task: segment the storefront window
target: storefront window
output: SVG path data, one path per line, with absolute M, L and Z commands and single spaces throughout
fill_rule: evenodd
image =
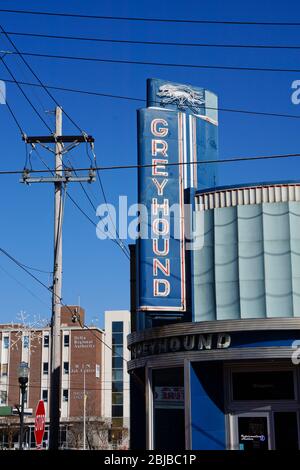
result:
M 184 412 L 184 381 L 183 368 L 173 368 L 167 369 L 163 369 L 153 370 L 152 381 L 153 391 L 154 421 L 153 425 L 154 431 L 154 449 L 177 450 L 185 448 L 185 435 Z
M 294 383 L 294 376 L 292 371 L 260 371 L 252 372 L 233 372 L 232 377 L 233 400 L 295 400 Z

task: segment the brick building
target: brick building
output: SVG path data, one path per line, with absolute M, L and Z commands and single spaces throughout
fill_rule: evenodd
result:
M 61 368 L 61 427 L 60 438 L 62 447 L 79 447 L 82 440 L 82 433 L 84 393 L 84 375 L 86 390 L 86 422 L 95 427 L 96 423 L 101 421 L 103 402 L 102 398 L 103 366 L 103 342 L 104 332 L 95 326 L 85 330 L 77 323 L 72 322 L 72 315 L 70 310 L 80 316 L 81 324 L 84 324 L 84 309 L 76 306 L 62 307 L 61 318 L 61 349 L 62 353 Z M 27 431 L 25 439 L 29 447 L 35 447 L 33 430 L 35 410 L 39 400 L 44 399 L 47 417 L 46 429 L 43 446 L 47 448 L 50 392 L 50 362 L 51 342 L 49 326 L 38 329 L 31 330 L 21 325 L 0 325 L 0 407 L 18 405 L 21 399 L 18 381 L 18 367 L 21 361 L 28 363 L 29 369 L 29 379 L 27 389 L 25 405 L 25 411 L 33 414 L 24 417 Z M 0 418 L 0 446 L 7 446 L 10 438 L 10 445 L 18 440 L 18 417 L 10 417 Z

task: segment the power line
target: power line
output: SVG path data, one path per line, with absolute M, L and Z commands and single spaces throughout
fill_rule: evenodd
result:
M 170 63 L 146 61 L 131 60 L 115 59 L 104 59 L 96 57 L 71 56 L 52 54 L 48 54 L 29 52 L 22 51 L 17 53 L 11 51 L 11 54 L 17 54 L 21 56 L 29 56 L 43 58 L 58 59 L 80 61 L 88 61 L 102 63 L 110 63 L 136 65 L 144 65 L 166 67 L 188 68 L 197 69 L 227 70 L 234 71 L 272 72 L 285 72 L 289 73 L 291 72 L 296 73 L 300 72 L 300 69 L 269 68 L 259 67 L 252 67 L 230 66 L 217 65 L 197 64 L 186 64 Z
M 7 252 L 7 251 L 0 247 L 0 251 L 18 266 L 22 269 L 29 275 L 37 282 L 41 285 L 48 291 L 52 293 L 53 293 L 53 289 L 47 286 L 35 276 L 26 268 L 15 258 Z M 77 317 L 77 320 L 80 325 L 82 329 L 87 329 L 92 332 L 93 335 L 102 343 L 108 348 L 112 351 L 112 347 L 110 346 L 103 340 L 94 333 L 92 328 L 88 327 L 87 325 L 83 325 L 81 322 L 80 317 Z M 70 312 L 71 316 L 73 313 L 69 306 L 64 304 L 61 298 L 59 300 L 62 306 L 66 307 Z M 126 362 L 128 362 L 122 355 L 116 352 L 115 353 L 116 355 L 120 357 Z
M 39 77 L 35 72 L 30 65 L 22 55 L 17 47 L 5 31 L 1 25 L 0 24 L 0 28 L 7 39 L 11 45 L 12 45 L 16 52 L 13 52 L 13 54 L 18 54 L 21 58 L 23 62 L 33 75 L 48 95 L 54 102 L 57 106 L 61 108 L 61 105 L 58 103 L 56 99 L 49 90 L 45 87 L 43 83 Z M 66 116 L 72 123 L 82 134 L 82 130 L 70 116 L 65 110 L 64 113 Z M 51 129 L 50 129 L 47 124 L 48 130 L 49 128 L 51 133 L 52 133 Z
M 26 100 L 37 115 L 50 132 L 51 134 L 52 132 L 52 131 L 50 127 L 49 127 L 47 123 L 41 115 L 35 106 L 29 98 L 22 88 L 20 84 L 16 79 L 14 75 L 11 70 L 6 63 L 3 57 L 0 58 L 0 59 L 5 68 L 8 72 L 11 77 L 12 77 L 13 81 L 17 86 Z
M 10 273 L 2 266 L 0 264 L 0 269 L 9 277 L 12 279 L 19 285 L 24 289 L 32 296 L 37 300 L 42 303 L 48 307 L 50 306 L 44 301 L 40 298 L 26 286 Z
M 93 335 L 97 339 L 102 343 L 109 349 L 112 351 L 113 351 L 113 348 L 110 346 L 103 340 L 93 332 L 93 329 L 92 329 L 86 325 L 82 323 L 79 316 L 78 317 L 77 319 L 82 329 L 86 329 L 90 331 Z M 115 351 L 115 355 L 121 357 L 123 361 L 127 363 L 128 362 L 130 362 L 121 355 L 116 352 Z
M 111 240 L 115 243 L 120 247 L 127 258 L 130 259 L 130 255 L 127 251 L 124 245 L 121 241 L 118 234 L 115 226 L 114 226 L 118 238 L 117 239 L 109 238 Z M 84 186 L 82 182 L 80 182 L 80 185 L 84 193 L 90 204 L 95 212 L 96 214 L 96 208 L 94 204 Z M 71 199 L 74 204 L 87 219 L 98 229 L 98 225 L 94 222 L 90 218 L 78 205 L 75 201 Z M 76 176 L 78 174 L 77 173 L 75 169 L 71 166 L 71 168 L 74 172 Z M 108 232 L 111 236 L 111 232 L 108 231 Z M 100 232 L 104 233 L 102 230 Z M 107 201 L 106 204 L 107 206 Z
M 7 251 L 0 247 L 0 251 L 18 266 L 23 270 L 31 277 L 43 287 L 52 293 L 52 288 L 48 286 L 34 275 L 26 268 L 15 258 L 7 252 Z
M 129 260 L 130 258 L 130 253 L 128 249 L 124 244 L 120 238 L 119 233 L 108 208 L 108 205 L 106 196 L 103 183 L 102 184 L 101 176 L 99 170 L 96 170 L 97 175 L 98 177 L 98 181 L 104 202 L 105 202 L 107 211 L 116 235 L 117 237 L 117 242 L 120 247 L 124 252 L 128 258 Z M 91 150 L 93 157 L 92 159 L 91 157 L 88 150 L 88 145 L 86 142 L 86 146 L 87 156 L 91 162 L 91 165 L 98 166 L 97 162 L 97 158 L 96 155 L 94 151 L 93 145 L 91 145 Z M 96 208 L 93 209 L 96 211 Z
M 95 15 L 79 14 L 63 12 L 36 11 L 8 9 L 0 9 L 0 12 L 18 14 L 39 15 L 59 17 L 66 17 L 84 19 L 90 19 L 113 20 L 124 21 L 147 22 L 169 23 L 210 24 L 235 25 L 274 26 L 300 26 L 300 22 L 283 22 L 253 21 L 227 20 L 209 20 L 191 19 L 161 18 L 133 17 L 110 16 L 104 15 Z
M 129 44 L 151 45 L 168 46 L 185 47 L 218 48 L 230 48 L 263 49 L 295 50 L 300 50 L 300 45 L 258 44 L 237 44 L 203 43 L 196 43 L 194 42 L 190 43 L 158 41 L 135 40 L 92 37 L 75 36 L 57 35 L 37 33 L 33 33 L 14 31 L 7 31 L 7 34 L 12 35 L 26 37 L 40 38 L 55 39 L 59 40 L 59 39 L 75 41 L 95 42 L 106 43 Z
M 6 97 L 5 97 L 0 89 L 1 94 L 10 113 L 21 134 L 21 135 L 25 135 L 25 134 L 21 126 L 21 125 L 18 120 L 15 113 L 14 112 L 12 108 L 8 102 Z
M 85 90 L 54 86 L 48 85 L 43 85 L 47 88 L 60 91 L 67 92 L 83 94 L 94 96 L 111 98 L 116 99 L 126 100 L 138 102 L 147 102 L 144 98 L 131 97 L 127 96 L 111 94 L 103 93 L 90 90 Z M 244 114 L 277 117 L 300 119 L 300 116 L 291 114 L 277 113 L 263 112 L 239 109 L 215 107 L 207 107 L 206 105 L 206 109 L 217 110 L 223 112 L 228 112 Z M 38 84 L 28 82 L 18 81 L 19 84 L 27 86 L 40 87 L 40 85 Z M 4 81 L 8 83 L 16 84 L 13 80 L 2 78 L 0 80 Z
M 47 274 L 53 274 L 53 271 L 49 271 L 43 270 L 33 267 L 26 265 L 22 263 L 19 263 L 24 267 L 30 270 L 31 270 L 42 273 Z
M 201 161 L 193 162 L 194 165 L 210 164 L 223 163 L 231 163 L 247 161 L 254 161 L 274 159 L 287 158 L 299 157 L 300 153 L 293 153 L 291 154 L 280 154 L 259 156 L 239 157 L 225 159 L 213 160 L 205 160 Z M 145 164 L 141 165 L 137 164 L 130 165 L 126 165 L 104 166 L 92 168 L 96 171 L 107 171 L 116 170 L 131 169 L 148 168 L 155 167 L 155 164 Z M 0 170 L 0 175 L 13 174 L 23 174 L 25 170 Z M 164 163 L 164 167 L 173 166 L 190 165 L 190 162 L 176 162 L 172 163 Z M 30 173 L 47 173 L 55 171 L 49 168 L 48 170 L 31 170 Z M 84 167 L 73 169 L 76 171 L 87 171 L 91 168 Z
M 74 205 L 94 227 L 98 228 L 98 226 L 89 216 L 79 205 L 76 201 L 69 193 L 70 192 L 66 192 L 66 195 Z M 34 149 L 36 152 L 39 158 L 43 164 L 52 175 L 54 175 L 54 171 L 50 169 L 48 165 L 42 157 L 40 153 L 35 146 Z M 130 260 L 130 255 L 123 247 L 118 241 L 112 238 L 108 238 L 113 242 L 117 244 L 116 245 L 120 247 L 124 253 L 126 257 Z M 81 181 L 80 183 L 81 187 L 85 195 L 89 201 L 93 208 L 96 213 L 96 208 L 90 198 L 87 192 L 82 183 Z M 77 176 L 77 173 L 75 169 L 71 166 L 71 168 Z
M 35 276 L 31 273 L 15 258 L 5 250 L 4 249 L 0 247 L 0 251 L 18 266 L 22 269 L 37 282 L 41 285 L 48 291 L 52 293 L 53 293 L 53 289 L 47 286 Z M 76 316 L 78 317 L 76 318 L 82 329 L 88 329 L 89 331 L 93 332 L 93 329 L 81 323 L 80 317 Z M 63 306 L 69 310 L 72 317 L 74 312 L 71 310 L 69 306 L 63 303 L 61 297 L 59 300 L 62 306 Z M 100 338 L 93 333 L 95 337 L 106 346 L 112 351 L 112 347 L 108 345 L 105 341 Z M 122 355 L 115 352 L 115 354 L 123 359 L 124 361 L 128 362 Z

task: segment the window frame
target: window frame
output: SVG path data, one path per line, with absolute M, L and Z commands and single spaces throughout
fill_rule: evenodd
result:
M 3 377 L 7 377 L 8 375 L 8 363 L 2 363 L 1 366 L 1 376 Z M 3 367 L 6 366 L 6 373 L 4 373 Z
M 45 348 L 49 348 L 50 340 L 50 336 L 51 335 L 47 334 L 43 336 L 43 347 Z M 44 340 L 47 339 L 47 341 Z
M 45 402 L 43 403 L 48 403 L 48 398 L 49 392 L 48 394 L 48 389 L 42 389 L 41 399 Z M 44 394 L 46 391 L 46 399 L 44 398 Z
M 70 369 L 69 365 L 69 361 L 64 361 L 63 364 L 63 374 L 65 375 L 69 375 L 69 371 Z M 67 366 L 67 367 L 64 366 L 68 365 Z
M 64 403 L 68 403 L 69 401 L 69 389 L 63 389 L 62 391 L 62 395 L 63 401 Z
M 28 335 L 24 335 L 22 338 L 22 345 L 24 349 L 29 349 L 30 340 L 30 336 Z M 26 342 L 25 340 L 26 338 Z
M 242 412 L 257 407 L 264 407 L 267 405 L 277 405 L 281 407 L 300 404 L 299 387 L 299 373 L 296 367 L 292 365 L 280 363 L 279 362 L 269 363 L 265 362 L 260 364 L 258 363 L 249 362 L 242 365 L 237 363 L 224 364 L 224 379 L 225 401 L 227 413 L 229 412 L 236 411 Z M 233 393 L 232 372 L 247 372 L 275 371 L 292 371 L 294 380 L 294 399 L 261 400 L 233 400 Z

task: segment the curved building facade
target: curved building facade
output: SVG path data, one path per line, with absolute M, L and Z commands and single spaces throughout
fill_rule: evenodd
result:
M 132 331 L 128 338 L 131 359 L 128 366 L 131 376 L 131 444 L 134 449 L 177 450 L 236 449 L 241 450 L 264 449 L 300 449 L 300 379 L 298 371 L 300 339 L 300 183 L 290 182 L 258 183 L 251 185 L 224 187 L 218 185 L 216 160 L 218 156 L 216 96 L 203 89 L 156 80 L 148 80 L 148 107 L 139 112 L 139 162 L 143 165 L 139 174 L 139 201 L 148 207 L 150 212 L 142 218 L 142 225 L 151 229 L 151 236 L 140 239 L 132 249 Z

